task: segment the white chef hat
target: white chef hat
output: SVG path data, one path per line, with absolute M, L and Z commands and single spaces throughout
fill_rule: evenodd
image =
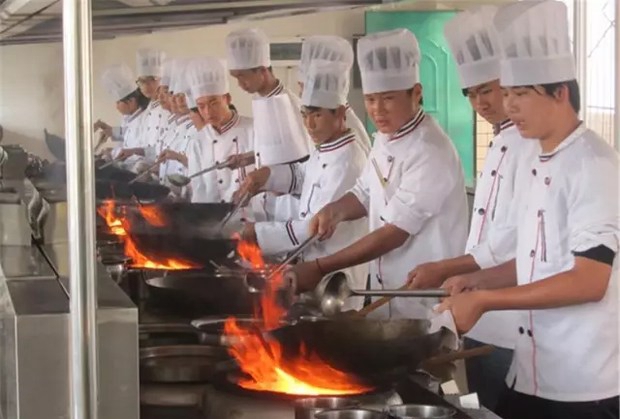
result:
M 298 69 L 298 81 L 303 82 L 306 76 L 306 73 L 312 60 L 324 60 L 336 62 L 340 62 L 346 65 L 346 72 L 349 72 L 353 64 L 354 58 L 353 50 L 351 44 L 345 39 L 339 36 L 317 35 L 303 39 L 300 62 Z
M 420 81 L 419 74 L 420 51 L 415 35 L 407 29 L 397 29 L 370 34 L 360 39 L 357 46 L 358 58 L 358 63 L 360 70 L 363 94 L 367 94 L 410 89 Z
M 144 48 L 137 51 L 136 58 L 137 76 L 140 77 L 146 76 L 161 77 L 162 73 L 162 65 L 166 56 L 164 52 L 156 50 Z
M 133 74 L 130 68 L 125 63 L 107 68 L 102 75 L 102 82 L 105 89 L 115 101 L 119 101 L 126 97 L 135 91 L 137 88 Z
M 303 106 L 312 106 L 329 109 L 334 109 L 346 103 L 348 91 L 348 70 L 346 64 L 339 62 L 332 62 L 324 60 L 313 60 L 310 64 L 304 83 L 304 87 L 301 102 Z
M 174 93 L 184 93 L 187 89 L 186 73 L 188 65 L 188 59 L 175 59 L 172 66 L 172 70 L 171 79 L 169 87 L 169 90 Z
M 522 1 L 501 7 L 496 14 L 494 20 L 494 25 L 499 34 L 499 39 L 502 52 L 502 59 L 500 65 L 500 81 L 503 86 L 522 86 L 555 83 L 576 79 L 576 73 L 574 59 L 571 52 L 567 12 L 566 6 L 561 1 L 547 0 L 543 1 Z
M 265 33 L 258 29 L 242 29 L 230 33 L 226 38 L 227 55 L 228 67 L 232 70 L 245 70 L 260 67 L 267 67 L 271 66 L 269 40 Z
M 493 26 L 493 18 L 498 8 L 492 6 L 484 6 L 461 12 L 448 22 L 444 29 L 445 36 L 457 64 L 462 87 L 467 88 L 500 79 L 500 48 L 496 33 Z
M 229 93 L 229 83 L 227 67 L 225 61 L 214 57 L 204 57 L 194 62 L 188 72 L 187 76 L 187 80 L 190 86 L 191 92 L 195 99 L 200 97 L 214 95 L 223 95 Z
M 172 59 L 168 59 L 163 62 L 162 67 L 160 82 L 161 85 L 167 86 L 169 87 L 171 83 L 172 79 L 172 75 L 174 64 L 174 60 Z

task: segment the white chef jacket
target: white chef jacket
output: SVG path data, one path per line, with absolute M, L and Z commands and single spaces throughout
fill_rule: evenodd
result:
M 195 142 L 189 160 L 189 170 L 192 174 L 211 166 L 225 161 L 232 155 L 245 153 L 253 150 L 253 122 L 251 118 L 239 115 L 233 110 L 233 116 L 229 122 L 223 125 L 220 133 L 210 125 L 205 126 L 201 132 L 203 136 L 200 140 Z M 231 202 L 234 193 L 239 189 L 240 185 L 254 166 L 249 166 L 233 170 L 227 168 L 210 172 L 192 179 L 192 202 Z M 244 213 L 244 219 L 254 219 L 252 212 L 253 204 Z
M 346 134 L 332 142 L 316 147 L 304 164 L 281 165 L 272 167 L 270 181 L 267 185 L 268 190 L 300 194 L 298 212 L 296 216 L 284 222 L 259 222 L 255 226 L 258 243 L 263 253 L 267 255 L 283 255 L 293 250 L 309 237 L 309 225 L 312 218 L 319 210 L 329 203 L 338 200 L 355 184 L 356 180 L 361 174 L 367 160 L 366 155 L 354 133 L 349 130 Z M 304 260 L 312 260 L 332 254 L 350 245 L 368 233 L 368 221 L 364 218 L 358 220 L 341 223 L 328 241 L 316 242 L 301 255 Z M 355 289 L 365 289 L 368 272 L 367 263 L 343 270 L 347 276 L 350 286 Z M 347 309 L 360 309 L 364 300 L 360 298 L 355 298 L 348 304 Z
M 552 309 L 521 311 L 514 357 L 506 382 L 518 392 L 558 401 L 591 401 L 613 397 L 619 395 L 618 354 L 618 244 L 620 237 L 618 200 L 619 176 L 618 154 L 601 138 L 582 124 L 551 153 L 541 154 L 531 162 L 529 191 L 518 229 L 518 244 L 516 257 L 518 284 L 525 285 L 570 270 L 574 265 L 574 253 L 604 245 L 616 252 L 612 274 L 606 294 L 601 301 Z
M 508 120 L 500 124 L 500 132 L 494 137 L 489 146 L 484 165 L 477 182 L 466 253 L 471 254 L 481 269 L 486 269 L 514 259 L 516 251 L 517 235 L 517 218 L 515 205 L 520 201 L 519 195 L 524 192 L 523 184 L 528 177 L 518 176 L 518 172 L 523 170 L 536 155 L 537 141 L 522 138 L 512 121 Z M 517 313 L 513 311 L 493 311 L 484 315 L 467 336 L 478 341 L 513 350 L 516 340 Z
M 370 280 L 372 289 L 395 289 L 405 284 L 408 272 L 419 264 L 458 256 L 462 254 L 467 236 L 467 207 L 463 173 L 460 160 L 452 143 L 433 118 L 420 110 L 414 118 L 392 135 L 377 133 L 368 162 L 356 185 L 351 191 L 366 208 L 368 214 L 370 230 L 375 230 L 389 223 L 409 233 L 410 237 L 403 245 L 370 263 Z M 414 318 L 427 315 L 427 310 L 437 303 L 437 299 L 415 299 L 397 298 L 372 313 L 375 317 Z
M 356 135 L 356 139 L 362 149 L 367 156 L 369 154 L 372 147 L 371 143 L 370 138 L 362 121 L 358 117 L 354 111 L 349 104 L 346 105 L 345 120 L 347 128 L 351 129 Z
M 161 135 L 167 125 L 167 121 L 171 114 L 162 107 L 159 101 L 155 101 L 151 100 L 147 108 L 146 108 L 144 141 L 146 145 L 145 150 L 145 157 L 150 162 L 154 162 L 157 157 L 156 152 L 157 145 L 161 139 Z
M 167 149 L 180 153 L 187 156 L 190 150 L 190 145 L 196 137 L 197 131 L 189 115 L 184 115 L 177 118 L 162 142 L 158 143 L 156 147 L 158 154 Z M 170 185 L 166 177 L 173 173 L 187 175 L 187 168 L 180 162 L 176 160 L 166 160 L 159 165 L 159 179 L 161 184 L 166 185 Z
M 122 117 L 121 126 L 113 130 L 113 139 L 118 140 L 122 139 L 122 143 L 114 147 L 111 154 L 112 158 L 116 158 L 122 149 L 137 148 L 144 148 L 145 118 L 146 114 L 144 110 L 139 108 L 131 115 Z M 137 164 L 144 160 L 144 157 L 137 155 L 133 155 L 123 161 L 122 166 L 129 170 L 135 171 Z

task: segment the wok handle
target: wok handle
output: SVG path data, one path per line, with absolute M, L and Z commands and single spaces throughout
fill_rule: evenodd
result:
M 473 357 L 486 355 L 492 353 L 496 348 L 492 345 L 484 345 L 479 347 L 467 350 L 457 351 L 451 353 L 440 355 L 435 356 L 424 361 L 424 365 L 434 365 L 472 358 Z
M 399 289 L 395 290 L 351 290 L 352 295 L 368 296 L 391 297 L 416 297 L 420 298 L 429 297 L 445 297 L 449 296 L 448 290 L 443 289 L 435 289 L 413 290 L 408 290 Z
M 394 297 L 383 297 L 357 311 L 357 315 L 363 317 L 390 302 Z M 408 289 L 406 284 L 402 286 L 397 290 L 404 290 Z

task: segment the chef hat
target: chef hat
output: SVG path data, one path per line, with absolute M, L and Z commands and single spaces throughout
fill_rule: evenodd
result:
M 353 64 L 354 58 L 353 50 L 350 43 L 344 38 L 336 36 L 328 36 L 319 35 L 309 37 L 303 41 L 301 55 L 300 64 L 298 68 L 298 81 L 303 82 L 311 61 L 316 59 L 342 63 L 346 65 L 345 72 L 349 72 Z
M 174 60 L 170 59 L 168 59 L 163 62 L 162 67 L 160 82 L 161 85 L 167 86 L 169 87 L 171 83 L 172 75 L 174 64 Z
M 227 55 L 227 59 L 230 70 L 245 70 L 260 67 L 267 67 L 271 66 L 269 40 L 265 33 L 258 29 L 244 29 L 232 32 L 226 37 Z
M 172 66 L 172 70 L 171 81 L 169 86 L 169 90 L 174 93 L 184 93 L 187 89 L 186 72 L 188 65 L 188 59 L 175 59 Z
M 195 61 L 189 70 L 187 80 L 190 86 L 191 92 L 195 99 L 205 96 L 216 95 L 223 95 L 229 92 L 228 70 L 224 61 L 218 58 L 212 57 L 205 57 Z
M 457 64 L 462 87 L 467 88 L 500 79 L 500 48 L 496 33 L 493 26 L 493 18 L 497 10 L 495 6 L 483 6 L 478 8 L 461 12 L 447 23 L 444 30 L 445 36 Z
M 126 64 L 122 64 L 110 67 L 105 70 L 102 75 L 102 82 L 105 89 L 115 101 L 119 101 L 123 99 L 134 92 L 137 88 L 131 69 Z
M 161 51 L 150 49 L 139 49 L 136 54 L 137 72 L 138 77 L 148 76 L 161 77 L 162 69 L 162 64 L 165 59 L 165 53 Z
M 544 1 L 524 1 L 507 5 L 500 8 L 496 14 L 494 20 L 495 27 L 498 32 L 502 53 L 502 59 L 500 65 L 500 78 L 502 86 L 522 86 L 554 83 L 572 80 L 576 78 L 576 73 L 574 61 L 570 46 L 569 30 L 566 5 L 559 1 L 546 0 Z
M 332 62 L 324 60 L 314 60 L 310 63 L 310 67 L 307 71 L 307 76 L 304 81 L 304 87 L 301 102 L 304 106 L 312 106 L 330 109 L 334 109 L 346 103 L 348 91 L 348 73 L 346 64 L 339 62 Z
M 363 94 L 377 93 L 391 91 L 406 90 L 411 88 L 420 81 L 419 74 L 420 51 L 415 35 L 407 29 L 398 29 L 370 34 L 360 39 L 357 46 L 360 71 L 362 83 Z

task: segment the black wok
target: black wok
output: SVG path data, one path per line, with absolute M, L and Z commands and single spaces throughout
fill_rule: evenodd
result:
M 266 335 L 268 339 L 275 339 L 282 345 L 285 358 L 294 357 L 299 354 L 303 346 L 308 351 L 317 355 L 325 362 L 337 369 L 355 375 L 365 382 L 373 385 L 397 381 L 404 375 L 413 370 L 424 360 L 437 354 L 447 333 L 445 329 L 429 334 L 430 321 L 418 319 L 380 320 L 350 317 L 343 317 L 331 320 L 314 318 L 309 321 L 302 320 L 296 324 L 273 330 Z
M 180 228 L 183 227 L 192 229 L 198 226 L 208 226 L 208 223 L 215 223 L 220 222 L 233 208 L 233 203 L 196 203 L 174 202 L 160 202 L 156 203 L 143 204 L 142 207 L 146 209 L 155 209 L 163 218 L 167 225 L 175 225 Z M 138 203 L 127 207 L 128 210 L 138 217 L 143 218 L 138 208 Z
M 96 178 L 96 197 L 100 200 L 112 199 L 119 200 L 129 200 L 134 197 L 142 201 L 157 201 L 165 199 L 170 192 L 169 188 L 162 185 L 142 182 L 136 182 L 130 185 L 127 182 L 101 179 Z

